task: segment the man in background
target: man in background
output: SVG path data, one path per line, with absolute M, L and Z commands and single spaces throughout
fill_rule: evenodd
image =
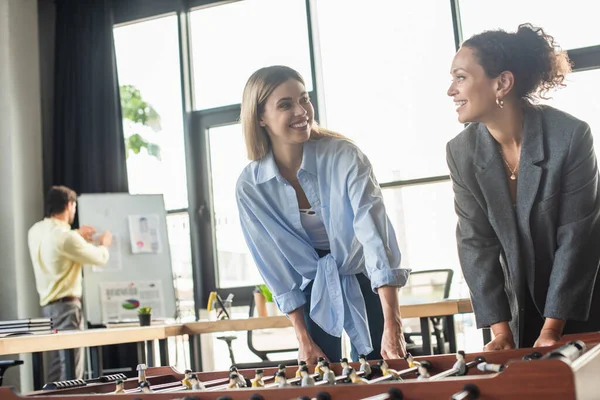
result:
M 54 328 L 58 330 L 82 330 L 84 321 L 81 301 L 82 291 L 82 264 L 102 266 L 107 263 L 109 256 L 108 249 L 112 241 L 112 235 L 108 230 L 99 236 L 98 245 L 91 242 L 96 229 L 89 226 L 83 226 L 78 230 L 72 230 L 71 225 L 75 219 L 77 195 L 73 190 L 63 186 L 53 186 L 48 193 L 46 201 L 46 217 L 31 227 L 28 234 L 28 243 L 43 316 L 52 318 Z M 74 357 L 73 364 L 76 376 L 66 376 L 65 359 L 65 351 L 49 351 L 47 381 L 52 382 L 70 379 L 82 379 L 84 368 L 82 349 L 73 349 Z

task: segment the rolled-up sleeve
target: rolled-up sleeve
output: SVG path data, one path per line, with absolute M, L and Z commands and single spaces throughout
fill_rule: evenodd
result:
M 63 246 L 63 250 L 68 258 L 78 263 L 101 266 L 107 263 L 109 259 L 109 252 L 107 248 L 103 246 L 99 246 L 89 243 L 75 231 L 69 231 L 66 237 Z
M 395 233 L 386 212 L 382 194 L 372 170 L 371 164 L 365 155 L 356 148 L 352 147 L 343 156 L 348 164 L 347 191 L 354 214 L 353 224 L 356 237 L 363 246 L 366 267 L 374 292 L 381 286 L 393 286 L 400 287 L 405 285 L 410 273 L 409 269 L 400 268 L 401 257 Z
M 244 194 L 238 185 L 237 196 L 237 201 L 242 231 L 251 254 L 265 283 L 272 293 L 275 301 L 282 312 L 286 314 L 306 304 L 306 298 L 300 288 L 302 281 L 302 277 L 290 264 L 267 229 L 264 222 L 258 219 L 252 210 L 251 202 Z

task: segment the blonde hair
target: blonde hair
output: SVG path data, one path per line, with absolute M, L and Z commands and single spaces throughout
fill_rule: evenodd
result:
M 246 144 L 248 158 L 253 161 L 259 160 L 265 156 L 271 149 L 271 141 L 264 127 L 261 126 L 259 122 L 261 116 L 264 111 L 264 106 L 268 98 L 277 87 L 288 80 L 293 79 L 305 85 L 304 79 L 299 73 L 291 68 L 284 66 L 271 66 L 260 69 L 253 73 L 246 83 L 243 94 L 240 119 Z M 316 140 L 325 137 L 333 137 L 346 139 L 343 135 L 320 127 L 315 120 L 311 128 L 310 140 Z

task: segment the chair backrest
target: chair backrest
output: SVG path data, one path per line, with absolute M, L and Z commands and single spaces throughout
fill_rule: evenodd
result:
M 277 328 L 278 332 L 278 335 L 268 334 L 261 334 L 261 332 L 266 330 L 260 330 L 254 331 L 250 329 L 247 333 L 247 344 L 249 349 L 260 358 L 264 361 L 269 361 L 268 354 L 277 353 L 293 352 L 298 350 L 298 348 L 293 348 L 271 347 L 274 341 L 273 338 L 284 338 L 285 336 L 281 334 L 283 330 L 291 330 L 293 333 L 293 328 Z M 250 318 L 254 317 L 255 303 L 252 295 L 249 311 L 249 316 Z M 295 338 L 294 334 L 291 338 Z M 285 344 L 289 344 L 289 340 L 288 342 Z M 275 342 L 280 342 L 276 340 Z
M 399 297 L 401 304 L 416 304 L 433 302 L 437 301 L 441 301 L 449 297 L 451 283 L 454 271 L 451 269 L 436 269 L 432 270 L 425 270 L 412 272 L 409 277 L 405 286 L 400 289 Z

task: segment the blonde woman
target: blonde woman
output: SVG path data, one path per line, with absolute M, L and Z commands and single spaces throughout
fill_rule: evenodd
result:
M 366 156 L 351 142 L 341 135 L 319 128 L 314 120 L 314 111 L 301 76 L 292 69 L 282 65 L 259 69 L 249 79 L 244 90 L 241 117 L 250 163 L 243 171 L 237 183 L 236 192 L 242 228 L 249 248 L 262 276 L 282 312 L 288 315 L 295 329 L 299 344 L 298 359 L 314 364 L 319 356 L 335 362 L 341 358 L 341 334 L 344 329 L 352 341 L 352 356 L 356 361 L 358 354 L 368 354 L 369 359 L 397 358 L 405 354 L 397 294 L 397 289 L 406 283 L 409 271 L 400 267 L 400 254 L 394 231 L 386 214 L 381 192 Z

